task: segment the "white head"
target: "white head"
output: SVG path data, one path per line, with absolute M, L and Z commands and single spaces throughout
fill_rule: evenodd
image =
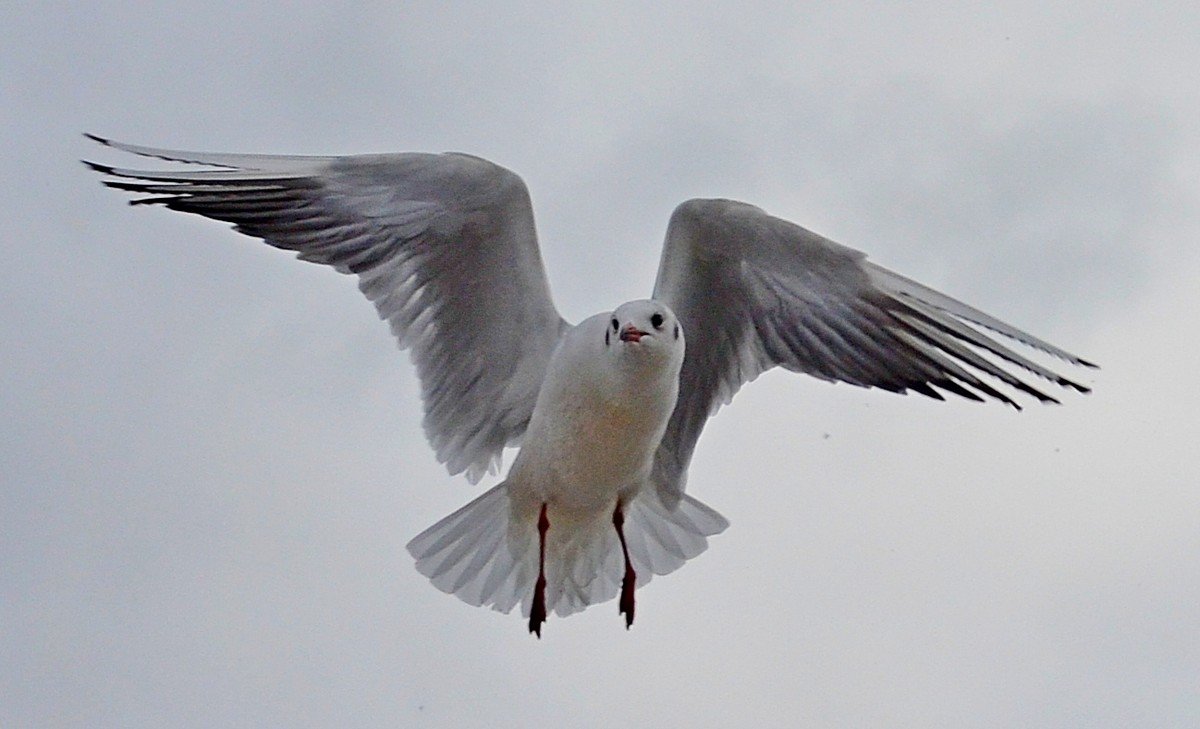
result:
M 605 350 L 632 366 L 665 367 L 673 375 L 677 375 L 683 360 L 685 342 L 682 328 L 673 311 L 663 303 L 650 300 L 636 300 L 621 305 L 611 315 L 607 324 L 604 337 Z
M 644 394 L 655 388 L 665 388 L 669 393 L 672 406 L 684 357 L 685 345 L 683 331 L 675 314 L 663 303 L 647 300 L 624 303 L 613 312 L 596 314 L 581 322 L 564 336 L 549 364 L 543 389 L 570 391 L 582 382 L 589 382 L 600 390 L 621 397 Z

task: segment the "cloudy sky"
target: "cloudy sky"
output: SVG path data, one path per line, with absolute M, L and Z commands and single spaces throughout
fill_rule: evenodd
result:
M 1193 3 L 1004 3 L 1004 10 L 931 3 L 558 4 L 342 3 L 40 3 L 0 8 L 0 243 L 7 254 L 0 280 L 0 724 L 6 727 L 315 726 L 619 726 L 1182 727 L 1200 724 L 1200 401 L 1191 383 L 1199 351 L 1200 7 Z M 733 522 L 704 555 L 639 593 L 638 623 L 626 633 L 612 602 L 549 624 L 537 642 L 517 617 L 471 607 L 439 592 L 414 570 L 403 544 L 481 490 L 445 473 L 424 443 L 414 373 L 351 280 L 234 234 L 223 225 L 158 209 L 130 209 L 77 160 L 123 161 L 80 137 L 83 130 L 143 144 L 227 151 L 301 153 L 463 150 L 518 171 L 530 186 L 552 289 L 570 320 L 650 293 L 669 211 L 693 195 L 741 198 L 871 254 L 873 260 L 962 298 L 1104 366 L 1076 374 L 1096 392 L 1023 411 L 868 391 L 772 372 L 750 385 L 708 425 L 691 468 L 690 490 Z

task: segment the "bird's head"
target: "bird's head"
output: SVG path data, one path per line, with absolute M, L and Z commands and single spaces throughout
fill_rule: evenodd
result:
M 604 336 L 605 349 L 617 356 L 636 362 L 662 362 L 676 368 L 682 363 L 685 343 L 682 328 L 674 312 L 663 303 L 650 300 L 638 300 L 621 304 L 609 317 Z

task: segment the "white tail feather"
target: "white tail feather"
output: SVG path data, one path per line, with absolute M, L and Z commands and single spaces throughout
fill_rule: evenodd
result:
M 419 571 L 441 590 L 477 606 L 487 606 L 506 614 L 519 603 L 525 616 L 529 616 L 538 566 L 537 511 L 514 508 L 506 483 L 501 483 L 420 534 L 406 545 Z M 557 520 L 551 507 L 546 544 L 546 608 L 562 617 L 616 597 L 625 572 L 621 550 L 609 511 L 581 520 L 576 517 Z M 729 523 L 714 510 L 686 495 L 673 510 L 665 507 L 651 489 L 645 489 L 625 507 L 624 531 L 639 588 L 654 576 L 667 574 L 707 549 L 707 538 L 724 530 Z
M 417 570 L 430 579 L 437 588 L 476 606 L 485 605 L 507 613 L 522 599 L 525 584 L 532 585 L 535 575 L 537 554 L 536 529 L 524 535 L 510 527 L 511 506 L 506 485 L 501 483 L 430 527 L 408 543 L 407 548 L 416 560 Z

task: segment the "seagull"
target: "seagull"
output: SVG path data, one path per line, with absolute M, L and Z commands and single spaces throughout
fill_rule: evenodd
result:
M 154 172 L 85 162 L 109 187 L 137 194 L 129 203 L 157 205 L 234 224 L 237 231 L 359 279 L 357 283 L 415 364 L 422 391 L 424 431 L 440 463 L 475 483 L 486 473 L 498 473 L 504 448 L 521 447 L 504 480 L 407 543 L 418 570 L 438 588 L 469 603 L 507 613 L 517 606 L 538 638 L 549 613 L 565 616 L 615 597 L 627 630 L 634 622 L 636 589 L 700 554 L 729 524 L 719 513 L 684 492 L 688 467 L 704 423 L 746 383 L 776 366 L 829 381 L 944 399 L 944 394 L 1019 406 L 1017 392 L 1043 402 L 1059 401 L 1012 372 L 1020 369 L 1052 384 L 1084 393 L 1090 390 L 997 342 L 993 333 L 1083 368 L 1096 365 L 926 286 L 867 261 L 866 255 L 743 202 L 698 198 L 679 204 L 671 216 L 652 295 L 570 324 L 561 317 L 552 300 L 539 249 L 528 188 L 517 174 L 482 158 L 460 153 L 404 153 L 345 156 L 291 156 L 185 152 L 122 143 L 88 134 L 93 141 L 135 155 L 200 166 Z

